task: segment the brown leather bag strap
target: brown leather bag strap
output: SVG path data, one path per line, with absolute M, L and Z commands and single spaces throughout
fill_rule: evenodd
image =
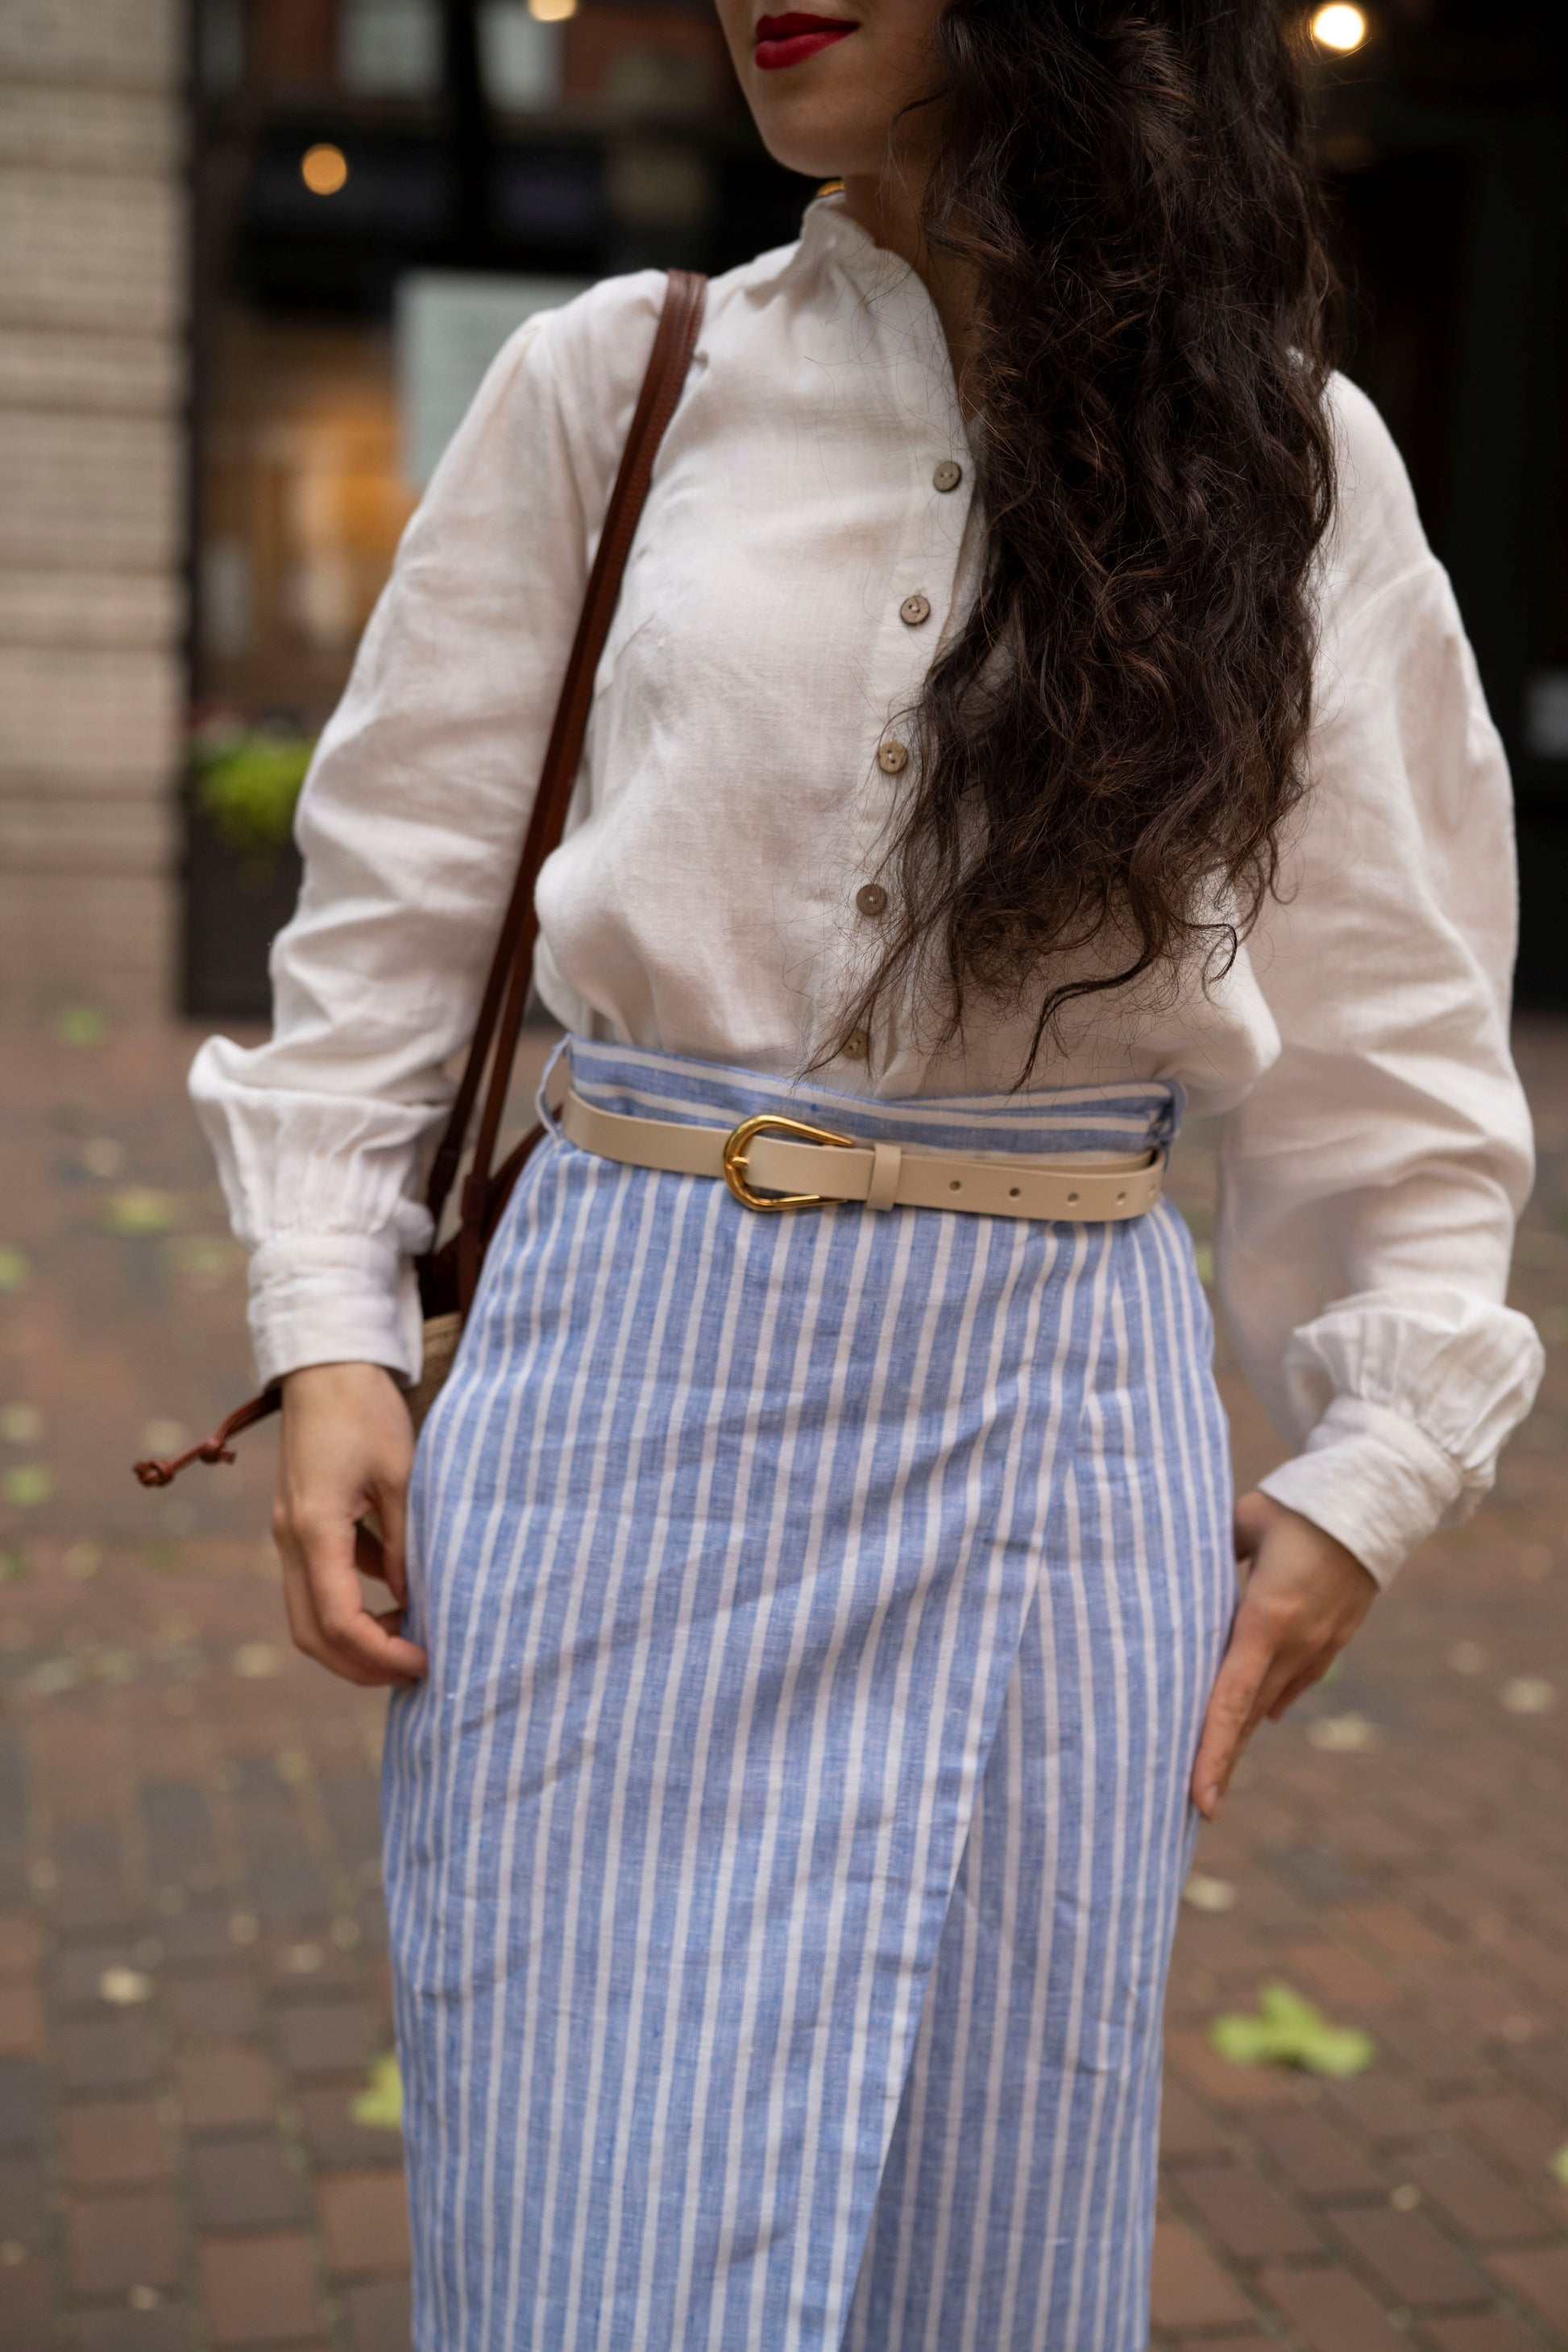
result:
M 680 395 L 702 319 L 707 280 L 694 273 L 670 271 L 665 302 L 591 572 L 512 890 L 500 932 L 468 1056 L 426 1186 L 426 1202 L 437 1226 L 456 1175 L 492 1041 L 495 1047 L 472 1174 L 465 1184 L 457 1253 L 460 1302 L 465 1312 L 472 1299 L 488 1235 L 491 1170 L 529 987 L 537 927 L 533 900 L 540 868 L 562 839 L 581 754 L 594 679 L 659 444 Z M 279 1409 L 282 1390 L 276 1384 L 233 1412 L 209 1438 L 174 1457 L 137 1462 L 134 1474 L 145 1486 L 165 1486 L 190 1462 L 233 1462 L 232 1437 Z
M 429 1174 L 426 1201 L 437 1227 L 460 1160 L 488 1059 L 491 1072 L 471 1172 L 464 1189 L 458 1258 L 460 1294 L 465 1309 L 471 1298 L 484 1246 L 484 1205 L 529 987 L 537 928 L 533 898 L 541 867 L 562 839 L 582 751 L 593 685 L 659 444 L 682 390 L 703 314 L 707 280 L 693 273 L 672 269 L 650 357 L 606 513 L 566 669 L 510 898 L 504 915 L 465 1066 Z

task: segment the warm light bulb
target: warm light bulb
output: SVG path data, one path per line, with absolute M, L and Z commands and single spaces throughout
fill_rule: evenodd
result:
M 527 0 L 528 10 L 531 16 L 538 21 L 548 23 L 563 21 L 572 17 L 576 13 L 577 0 Z
M 317 144 L 309 149 L 301 159 L 300 174 L 308 190 L 319 195 L 331 195 L 342 188 L 349 175 L 347 160 L 340 148 L 331 144 Z
M 1363 8 L 1335 0 L 1335 5 L 1321 5 L 1313 14 L 1310 24 L 1311 35 L 1321 47 L 1342 54 L 1349 54 L 1363 46 L 1368 36 L 1368 20 Z

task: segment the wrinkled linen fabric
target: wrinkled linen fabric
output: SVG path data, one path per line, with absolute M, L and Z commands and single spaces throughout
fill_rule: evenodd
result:
M 416 2352 L 907 2352 L 920 2345 L 983 2352 L 1141 2352 L 1146 2345 L 1163 1983 L 1196 1821 L 1186 1794 L 1203 1711 L 1234 1602 L 1226 1432 L 1211 1370 L 1212 1331 L 1187 1228 L 1168 1201 L 1126 1224 L 1071 1224 L 839 1206 L 793 1219 L 743 1214 L 718 1183 L 611 1164 L 552 1134 L 532 1156 L 495 1237 L 457 1360 L 421 1435 L 410 1499 L 412 1633 L 428 1647 L 428 1678 L 392 1698 L 385 1754 L 386 1881 L 414 2233 Z M 1177 1089 L 1158 1086 L 996 1099 L 902 1098 L 861 1108 L 878 1139 L 923 1150 L 1125 1152 L 1166 1144 L 1180 1115 Z M 773 1105 L 772 1076 L 574 1040 L 575 1082 L 602 1108 L 724 1127 Z M 791 1096 L 800 1116 L 837 1128 L 857 1101 L 814 1082 Z
M 1342 460 L 1341 510 L 1322 563 L 1311 795 L 1288 842 L 1280 892 L 1226 972 L 1080 1007 L 1031 1086 L 1179 1083 L 1195 1110 L 1224 1113 L 1216 1283 L 1244 1366 L 1294 1453 L 1266 1486 L 1341 1538 L 1385 1581 L 1415 1542 L 1473 1506 L 1540 1379 L 1540 1345 L 1504 1299 L 1514 1216 L 1531 1179 L 1530 1125 L 1506 1039 L 1516 904 L 1509 777 L 1446 575 L 1425 542 L 1404 467 L 1371 404 L 1342 379 L 1331 395 Z M 971 457 L 941 330 L 919 278 L 871 243 L 831 196 L 810 206 L 800 241 L 716 280 L 687 386 L 663 446 L 600 670 L 570 833 L 540 880 L 539 993 L 564 1024 L 589 1035 L 791 1076 L 816 1056 L 876 940 L 855 894 L 879 873 L 909 780 L 878 765 L 972 587 L 978 536 Z M 307 782 L 297 824 L 307 871 L 298 914 L 274 947 L 275 1034 L 256 1050 L 213 1039 L 191 1080 L 242 1239 L 252 1247 L 252 1331 L 264 1380 L 312 1361 L 363 1359 L 416 1374 L 420 1320 L 408 1261 L 426 1234 L 416 1182 L 468 1034 L 521 837 L 580 598 L 664 291 L 657 272 L 615 279 L 524 326 L 498 358 L 411 526 Z M 842 1092 L 886 1099 L 1005 1092 L 1024 1061 L 1027 1017 L 973 1018 L 959 1047 L 937 1048 L 913 996 L 891 1011 L 865 1059 L 830 1065 Z M 917 593 L 932 611 L 911 627 L 900 607 Z M 943 493 L 932 475 L 953 459 L 963 480 Z

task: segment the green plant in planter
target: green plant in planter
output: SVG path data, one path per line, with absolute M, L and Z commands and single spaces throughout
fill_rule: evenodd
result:
M 193 747 L 195 802 L 222 842 L 252 869 L 269 874 L 290 837 L 295 809 L 314 748 L 314 739 L 301 735 L 247 729 L 238 724 L 209 728 L 197 735 Z

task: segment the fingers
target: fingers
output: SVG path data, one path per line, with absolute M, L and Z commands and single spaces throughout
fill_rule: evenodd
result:
M 1325 1646 L 1272 1702 L 1268 1709 L 1268 1720 L 1279 1722 L 1304 1694 L 1322 1680 L 1340 1654 L 1343 1644 L 1337 1642 Z
M 302 1513 L 279 1510 L 273 1529 L 284 1564 L 284 1601 L 295 1646 L 341 1677 L 362 1685 L 395 1685 L 418 1679 L 426 1670 L 426 1653 L 397 1632 L 397 1612 L 379 1617 L 366 1608 L 356 1571 L 356 1554 L 361 1537 L 352 1522 L 320 1522 Z
M 1299 1698 L 1321 1680 L 1345 1644 L 1337 1639 L 1321 1644 L 1312 1636 L 1304 1639 L 1243 1630 L 1238 1617 L 1237 1632 L 1243 1633 L 1240 1649 L 1234 1638 L 1212 1692 L 1193 1776 L 1193 1801 L 1208 1820 L 1216 1818 L 1237 1762 L 1262 1721 L 1279 1722 Z
M 361 1572 L 384 1580 L 400 1608 L 406 1603 L 405 1495 L 414 1444 L 406 1406 L 390 1376 L 378 1366 L 344 1361 L 306 1368 L 286 1377 L 274 1532 L 284 1564 L 284 1601 L 296 1646 L 342 1678 L 360 1685 L 389 1685 L 418 1679 L 426 1670 L 426 1654 L 399 1631 L 397 1610 L 380 1614 L 367 1607 L 360 1583 Z
M 1234 1769 L 1256 1719 L 1258 1701 L 1271 1665 L 1270 1653 L 1243 1622 L 1244 1613 L 1238 1617 L 1208 1702 L 1192 1779 L 1192 1800 L 1207 1820 L 1216 1819 Z
M 382 1686 L 386 1678 L 355 1664 L 333 1652 L 321 1626 L 301 1559 L 296 1558 L 284 1559 L 283 1597 L 290 1634 L 298 1650 L 341 1678 L 361 1687 Z
M 1210 1698 L 1193 1772 L 1192 1799 L 1207 1819 L 1216 1817 L 1237 1763 L 1260 1721 L 1278 1718 L 1322 1676 L 1365 1615 L 1377 1589 L 1364 1568 L 1342 1544 L 1302 1517 L 1258 1492 L 1241 1496 L 1236 1507 L 1235 1531 L 1238 1561 L 1247 1574 L 1231 1638 Z
M 362 1686 L 376 1685 L 381 1678 L 334 1653 L 322 1629 L 312 1593 L 305 1557 L 281 1512 L 274 1517 L 273 1535 L 283 1567 L 282 1588 L 285 1612 L 291 1637 L 297 1649 L 340 1677 Z
M 294 1534 L 303 1555 L 310 1603 L 328 1654 L 323 1663 L 342 1663 L 385 1681 L 419 1678 L 426 1667 L 425 1653 L 389 1628 L 366 1608 L 355 1565 L 355 1531 L 352 1521 L 324 1522 L 295 1514 Z

